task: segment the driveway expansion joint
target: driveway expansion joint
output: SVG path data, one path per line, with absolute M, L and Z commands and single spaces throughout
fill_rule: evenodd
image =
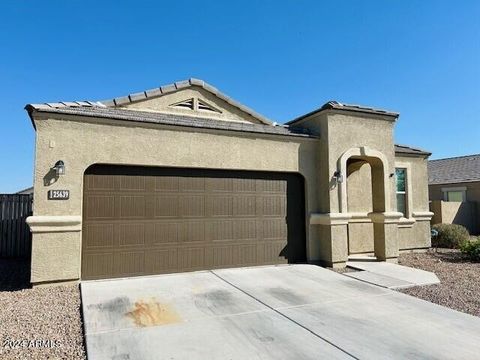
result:
M 269 305 L 247 292 L 241 288 L 230 282 L 219 275 L 213 270 L 210 270 L 211 273 L 221 280 L 255 300 L 284 318 L 295 324 L 313 335 L 318 338 L 332 346 L 354 359 L 360 360 L 360 359 L 342 348 L 321 336 L 316 333 L 307 327 L 303 325 L 281 312 L 277 309 Z

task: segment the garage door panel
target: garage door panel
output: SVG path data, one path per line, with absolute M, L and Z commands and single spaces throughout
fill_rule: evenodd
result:
M 174 192 L 178 192 L 179 190 L 179 177 L 175 176 L 162 176 L 160 177 L 155 177 L 155 191 L 161 192 L 165 192 L 169 193 Z
M 257 190 L 258 192 L 267 193 L 274 193 L 285 194 L 286 192 L 287 181 L 285 180 L 260 179 L 258 180 L 257 181 Z
M 179 259 L 181 268 L 188 271 L 194 270 L 205 269 L 209 255 L 208 253 L 211 252 L 211 248 L 205 247 L 190 247 L 188 248 L 183 248 L 179 249 Z
M 256 196 L 254 195 L 245 195 L 243 196 L 237 195 L 233 197 L 233 216 L 237 217 L 238 216 L 250 216 L 255 217 L 258 213 L 257 207 Z
M 183 221 L 178 223 L 178 241 L 182 243 L 204 242 L 206 238 L 205 235 L 205 222 L 201 221 Z
M 110 191 L 115 189 L 115 178 L 111 176 L 107 175 L 106 176 L 98 175 L 99 176 L 91 177 L 85 177 L 85 181 L 84 184 L 85 190 L 97 192 L 100 191 L 110 190 Z
M 262 232 L 261 237 L 263 239 L 274 239 L 283 240 L 287 235 L 287 225 L 285 219 L 281 218 L 282 219 L 268 219 L 261 221 L 260 228 Z
M 145 251 L 141 250 L 142 251 L 123 251 L 114 253 L 114 273 L 120 276 L 140 275 L 144 273 L 145 269 Z
M 217 246 L 212 249 L 212 267 L 216 268 L 220 267 L 224 267 L 230 265 L 235 265 L 234 260 L 233 253 L 237 250 L 235 246 Z
M 205 199 L 204 195 L 180 195 L 179 198 L 179 217 L 203 217 L 206 215 L 205 208 Z
M 141 245 L 145 245 L 146 231 L 146 224 L 142 223 L 131 223 L 127 224 L 118 224 L 118 231 L 119 239 L 118 246 L 121 247 L 129 246 L 133 246 L 137 247 Z
M 273 259 L 279 259 L 278 263 L 288 263 L 287 259 L 281 257 L 283 252 L 286 247 L 286 245 L 283 241 L 279 240 L 281 241 L 267 241 L 260 245 L 261 246 L 263 245 L 264 262 L 267 263 L 272 263 Z
M 156 250 L 148 251 L 145 256 L 146 263 L 145 264 L 145 269 L 146 273 L 151 274 L 155 274 L 169 272 L 174 272 L 179 268 L 178 263 L 178 250 L 175 248 L 169 248 L 171 249 Z
M 178 238 L 178 224 L 174 222 L 162 222 L 160 223 L 155 223 L 154 228 L 153 245 L 158 245 L 169 244 L 175 244 L 179 241 Z
M 229 217 L 233 216 L 233 199 L 231 195 L 214 195 L 212 194 L 206 198 L 205 204 L 206 208 L 206 217 Z
M 109 252 L 104 253 L 83 254 L 82 269 L 82 277 L 88 279 L 94 279 L 111 277 L 115 275 L 114 268 L 114 260 L 113 253 Z
M 265 196 L 261 198 L 262 202 L 262 216 L 269 216 L 286 217 L 286 196 Z
M 233 190 L 233 179 L 229 178 L 206 178 L 205 181 L 205 190 L 209 192 L 219 193 L 223 193 L 226 192 L 231 193 Z
M 232 178 L 233 192 L 236 193 L 242 193 L 247 192 L 254 193 L 256 190 L 256 179 L 234 178 L 233 180 Z
M 82 279 L 92 279 L 189 271 L 228 267 L 286 263 L 290 261 L 304 261 L 305 255 L 303 185 L 298 176 L 285 174 L 183 169 L 167 169 L 102 166 L 92 170 L 85 175 L 84 212 L 82 256 Z
M 167 217 L 172 217 L 174 218 L 179 216 L 179 208 L 178 195 L 157 195 L 155 198 L 155 208 L 154 217 L 158 218 Z
M 234 239 L 241 240 L 247 240 L 254 241 L 258 239 L 257 230 L 257 219 L 240 219 L 233 222 L 234 235 Z
M 129 195 L 127 196 L 119 196 L 119 214 L 120 218 L 129 219 L 133 219 L 137 218 L 141 219 L 146 217 L 146 211 L 147 203 L 146 196 L 142 195 L 133 196 Z
M 205 178 L 201 177 L 194 177 L 187 176 L 183 177 L 179 177 L 179 190 L 183 192 L 204 192 L 205 190 Z
M 213 242 L 220 241 L 229 242 L 234 240 L 234 229 L 233 231 L 234 222 L 231 220 L 219 220 L 217 221 L 209 221 L 206 225 L 206 235 L 207 239 Z
M 86 220 L 105 219 L 115 219 L 115 197 L 112 195 L 91 195 L 86 198 L 85 204 L 86 212 L 85 210 L 86 217 L 85 215 Z
M 238 245 L 238 250 L 235 255 L 235 264 L 239 266 L 246 266 L 253 265 L 261 263 L 261 262 L 258 258 L 257 244 L 253 243 L 249 245 L 241 244 L 243 245 Z
M 146 191 L 147 178 L 143 176 L 120 176 L 119 179 L 120 190 L 137 191 Z
M 101 223 L 99 224 L 91 224 L 85 227 L 84 230 L 85 234 L 84 239 L 84 249 L 89 250 L 89 249 L 110 248 L 114 247 L 114 225 L 106 223 Z

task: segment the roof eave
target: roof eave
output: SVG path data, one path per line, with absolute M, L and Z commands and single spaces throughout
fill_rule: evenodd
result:
M 143 121 L 126 118 L 125 116 L 117 114 L 110 114 L 107 116 L 103 114 L 87 113 L 78 114 L 73 113 L 67 108 L 63 109 L 49 108 L 43 108 L 39 109 L 34 109 L 32 114 L 37 115 L 50 114 L 57 118 L 65 119 L 64 116 L 76 118 L 84 118 L 97 119 L 132 122 L 143 123 L 149 123 L 164 126 L 176 126 L 186 128 L 198 129 L 199 127 L 181 124 L 168 124 L 160 123 L 147 119 Z M 204 127 L 204 129 L 216 131 L 232 131 L 242 133 L 252 133 L 269 135 L 288 136 L 292 136 L 305 139 L 312 139 L 316 140 L 318 138 L 314 134 L 300 133 L 285 134 L 273 132 L 265 132 L 249 130 L 245 129 L 239 130 L 211 127 Z M 247 125 L 259 126 L 269 128 L 275 128 L 277 127 L 264 124 L 249 124 Z M 130 111 L 133 113 L 140 113 L 143 111 Z M 218 122 L 222 120 L 214 120 Z M 150 112 L 145 114 L 151 114 Z M 200 119 L 204 120 L 206 119 L 202 118 Z
M 383 110 L 370 108 L 360 107 L 351 107 L 348 105 L 343 105 L 335 101 L 330 101 L 325 104 L 321 107 L 310 112 L 285 123 L 287 125 L 293 124 L 305 119 L 306 118 L 316 114 L 330 110 L 338 111 L 343 112 L 349 112 L 376 115 L 389 118 L 390 121 L 395 121 L 399 117 L 400 113 Z
M 32 104 L 26 104 L 24 108 L 27 112 L 29 116 L 32 126 L 36 132 L 36 127 L 33 114 L 34 114 L 35 110 L 35 109 Z

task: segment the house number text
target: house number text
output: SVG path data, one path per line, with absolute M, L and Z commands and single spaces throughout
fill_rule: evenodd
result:
M 69 190 L 49 190 L 48 193 L 48 200 L 65 200 L 69 199 Z

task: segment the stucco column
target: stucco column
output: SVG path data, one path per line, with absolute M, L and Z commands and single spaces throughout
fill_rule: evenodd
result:
M 320 246 L 321 250 L 320 259 L 322 264 L 336 268 L 345 267 L 348 259 L 348 222 L 351 216 L 348 214 L 336 213 L 318 214 L 319 213 L 310 215 L 310 225 L 319 225 L 320 231 Z
M 56 281 L 66 282 L 80 279 L 80 268 L 81 250 L 80 246 L 81 216 L 31 216 L 26 219 L 32 233 L 31 284 L 36 285 L 42 283 Z
M 377 260 L 396 262 L 398 258 L 399 251 L 398 240 L 398 225 L 399 221 L 402 216 L 402 213 L 396 212 L 385 212 L 381 213 L 377 212 L 373 212 L 368 214 L 374 225 L 374 252 Z

